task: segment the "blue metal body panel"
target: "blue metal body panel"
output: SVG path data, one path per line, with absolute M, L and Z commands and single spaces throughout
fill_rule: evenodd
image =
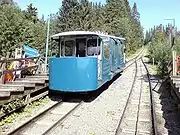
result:
M 109 81 L 118 73 L 122 71 L 125 65 L 124 61 L 123 50 L 124 45 L 120 43 L 120 41 L 116 43 L 112 38 L 108 38 L 109 52 L 109 58 L 105 59 L 104 52 L 104 44 L 102 41 L 102 49 L 101 62 L 102 66 L 99 66 L 102 68 L 98 68 L 98 61 L 97 57 L 68 57 L 54 58 L 50 58 L 49 75 L 49 86 L 50 90 L 69 92 L 80 92 L 93 91 L 98 89 L 99 88 L 108 81 Z M 102 77 L 98 78 L 98 73 L 100 73 Z M 102 71 L 97 71 L 100 69 Z M 102 38 L 104 37 L 99 37 Z
M 89 91 L 96 90 L 98 86 L 97 85 L 97 58 L 89 57 L 66 57 L 62 58 L 50 58 L 50 62 L 49 81 L 49 88 L 52 90 L 70 92 L 74 92 Z

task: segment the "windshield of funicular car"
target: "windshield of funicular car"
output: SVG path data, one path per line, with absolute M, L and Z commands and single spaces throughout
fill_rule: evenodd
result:
M 77 37 L 69 38 L 63 38 L 61 41 L 60 46 L 61 56 L 67 56 L 82 57 L 98 55 L 100 54 L 100 38 L 96 37 L 92 37 L 89 36 L 85 37 L 81 37 L 75 38 Z

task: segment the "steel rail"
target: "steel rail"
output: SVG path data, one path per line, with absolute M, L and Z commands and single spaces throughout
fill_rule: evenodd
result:
M 150 95 L 151 105 L 151 110 L 152 122 L 153 134 L 156 135 L 157 135 L 157 126 L 155 125 L 157 125 L 156 121 L 155 106 L 154 100 L 154 96 L 151 83 L 150 75 L 147 67 L 145 63 L 141 57 L 141 60 L 146 70 L 149 84 Z
M 33 122 L 38 120 L 47 114 L 48 114 L 48 112 L 54 109 L 60 105 L 63 104 L 62 100 L 58 102 L 53 105 L 42 112 L 29 120 L 25 123 L 24 123 L 20 126 L 7 134 L 8 135 L 17 135 L 22 134 L 20 133 L 24 130 L 26 130 L 26 128 L 29 128 L 27 127 L 33 123 Z M 59 119 L 52 125 L 46 130 L 41 134 L 43 135 L 48 134 L 49 132 L 59 124 L 60 124 L 74 111 L 84 102 L 82 101 L 76 105 L 61 118 Z
M 133 63 L 135 62 L 135 66 L 136 68 L 134 77 L 132 85 L 130 91 L 130 93 L 129 93 L 127 101 L 123 110 L 122 116 L 121 117 L 117 128 L 115 132 L 115 135 L 118 135 L 120 132 L 120 127 L 125 114 L 125 112 L 129 103 L 131 95 L 133 90 L 137 75 L 137 61 L 136 59 Z
M 12 110 L 7 113 L 1 113 L 0 116 L 0 121 L 6 117 L 9 116 L 15 112 L 16 112 L 26 107 L 28 103 L 26 103 L 22 105 L 17 108 L 16 108 Z M 35 96 L 31 99 L 30 99 L 29 103 L 39 100 L 39 99 L 44 97 L 48 95 L 48 90 L 45 91 Z M 46 86 L 41 89 L 45 89 L 48 87 Z M 24 98 L 26 96 L 28 95 L 26 95 L 21 98 Z
M 29 120 L 18 127 L 12 131 L 11 130 L 8 134 L 7 132 L 7 135 L 12 135 L 17 134 L 17 135 L 25 128 L 30 124 L 37 119 L 38 119 L 44 116 L 45 114 L 46 116 L 46 113 L 58 106 L 62 104 L 63 103 L 61 99 L 60 101 L 59 101 L 45 110 L 42 112 L 38 114 Z
M 66 114 L 55 123 L 42 134 L 43 135 L 45 135 L 49 134 L 52 130 L 52 129 L 56 128 L 56 126 L 60 124 L 73 112 L 81 105 L 82 105 L 83 101 L 82 101 L 79 103 L 74 107 Z
M 142 92 L 143 88 L 142 90 L 143 86 L 142 88 L 143 82 L 142 78 L 141 80 L 141 84 L 139 85 L 141 85 L 140 89 L 140 93 L 138 105 L 138 109 L 137 113 L 136 124 L 135 135 L 139 134 L 138 133 L 138 126 L 140 113 L 141 104 Z M 142 76 L 142 65 L 140 65 L 141 73 Z

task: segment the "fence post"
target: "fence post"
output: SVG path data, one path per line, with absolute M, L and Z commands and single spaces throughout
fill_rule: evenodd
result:
M 2 62 L 1 69 L 0 84 L 4 84 L 4 76 L 3 71 L 5 70 L 6 64 L 5 62 Z M 2 58 L 1 59 L 1 60 L 5 60 L 5 57 L 4 57 Z
M 29 92 L 26 96 L 25 100 L 25 104 L 28 106 L 29 106 L 30 100 L 30 94 Z
M 177 64 L 176 55 L 176 51 L 172 51 L 173 59 L 173 76 L 176 76 L 177 74 Z
M 153 67 L 154 65 L 154 57 L 153 59 Z

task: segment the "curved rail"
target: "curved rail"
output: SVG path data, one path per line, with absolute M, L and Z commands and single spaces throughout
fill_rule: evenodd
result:
M 115 134 L 116 135 L 118 135 L 120 132 L 120 127 L 125 114 L 125 112 L 129 103 L 130 99 L 134 86 L 136 80 L 137 74 L 137 62 L 135 59 L 135 68 L 136 66 L 135 75 L 133 81 L 132 86 L 130 90 L 130 92 L 128 96 L 128 98 L 123 111 L 122 115 L 117 128 Z
M 12 131 L 8 133 L 7 134 L 7 135 L 11 135 L 19 133 L 19 132 L 29 124 L 34 121 L 38 118 L 43 116 L 49 111 L 53 109 L 59 105 L 62 104 L 62 100 L 58 102 L 48 108 L 42 112 L 32 118 L 26 122 L 22 125 L 18 127 Z
M 138 126 L 140 114 L 141 103 L 142 93 L 143 88 L 142 90 L 143 86 L 142 88 L 143 82 L 141 79 L 141 84 L 139 85 L 141 85 L 140 89 L 140 93 L 138 105 L 137 118 L 136 122 L 135 135 L 139 134 L 138 133 L 137 130 L 138 132 Z M 142 73 L 142 68 L 141 70 L 141 75 Z M 141 68 L 141 65 L 140 66 Z
M 68 116 L 80 106 L 83 102 L 82 100 L 79 104 L 78 104 L 73 108 L 65 115 L 61 118 L 49 128 L 41 135 L 44 135 L 49 134 L 53 128 L 55 128 L 57 125 L 62 123 Z
M 8 133 L 8 135 L 17 135 L 21 134 L 21 132 L 25 131 L 30 127 L 31 127 L 33 123 L 38 121 L 41 120 L 41 117 L 43 120 L 44 116 L 46 120 L 46 114 L 48 118 L 48 114 L 51 114 L 51 111 L 55 109 L 59 109 L 57 108 L 59 107 L 65 102 L 60 101 L 56 103 L 47 109 L 43 111 L 43 112 L 37 115 L 25 123 L 14 130 Z M 51 125 L 49 125 L 51 126 L 46 129 L 48 130 L 44 129 L 42 134 L 41 132 L 41 134 L 43 135 L 47 134 L 54 128 L 59 124 L 62 124 L 60 123 L 64 121 L 62 120 L 64 120 L 74 111 L 84 102 L 82 100 L 81 102 L 77 104 L 74 106 L 73 107 L 73 108 L 67 111 L 68 112 L 64 114 L 63 117 L 61 117 Z
M 146 70 L 149 84 L 150 96 L 151 104 L 151 108 L 152 122 L 153 134 L 156 135 L 157 135 L 157 127 L 156 124 L 157 126 L 156 121 L 155 106 L 154 103 L 154 96 L 151 83 L 150 75 L 147 67 L 145 63 L 141 57 L 141 60 Z
M 129 61 L 127 61 L 126 65 L 128 65 L 123 69 L 125 70 L 133 64 L 134 64 L 135 61 L 136 61 L 137 59 L 140 59 L 142 57 L 141 55 L 143 55 L 143 52 L 144 52 L 144 48 L 137 54 L 138 55 L 129 60 Z M 129 64 L 130 63 L 130 64 Z M 129 64 L 129 65 L 128 64 Z
M 156 121 L 155 110 L 154 97 L 151 83 L 149 71 L 148 71 L 147 67 L 142 59 L 142 57 L 140 58 L 146 70 L 149 84 L 150 92 L 150 102 L 151 106 L 150 104 L 151 111 L 152 127 L 152 131 L 153 135 L 157 135 Z M 128 96 L 128 98 L 126 102 L 125 107 L 124 107 L 122 115 L 119 122 L 118 126 L 116 130 L 115 135 L 117 135 L 121 132 L 121 128 L 120 128 L 123 122 L 124 117 L 129 103 L 130 101 L 130 97 L 131 97 L 134 86 L 137 76 L 137 61 L 138 59 L 135 60 L 136 68 L 134 79 L 131 87 L 130 92 Z M 137 134 L 138 133 L 137 128 L 139 120 L 140 106 L 142 91 L 142 82 L 141 80 L 141 85 L 140 94 L 138 102 L 139 102 L 138 107 L 137 116 L 136 125 L 135 134 Z M 131 64 L 132 66 L 132 63 Z

